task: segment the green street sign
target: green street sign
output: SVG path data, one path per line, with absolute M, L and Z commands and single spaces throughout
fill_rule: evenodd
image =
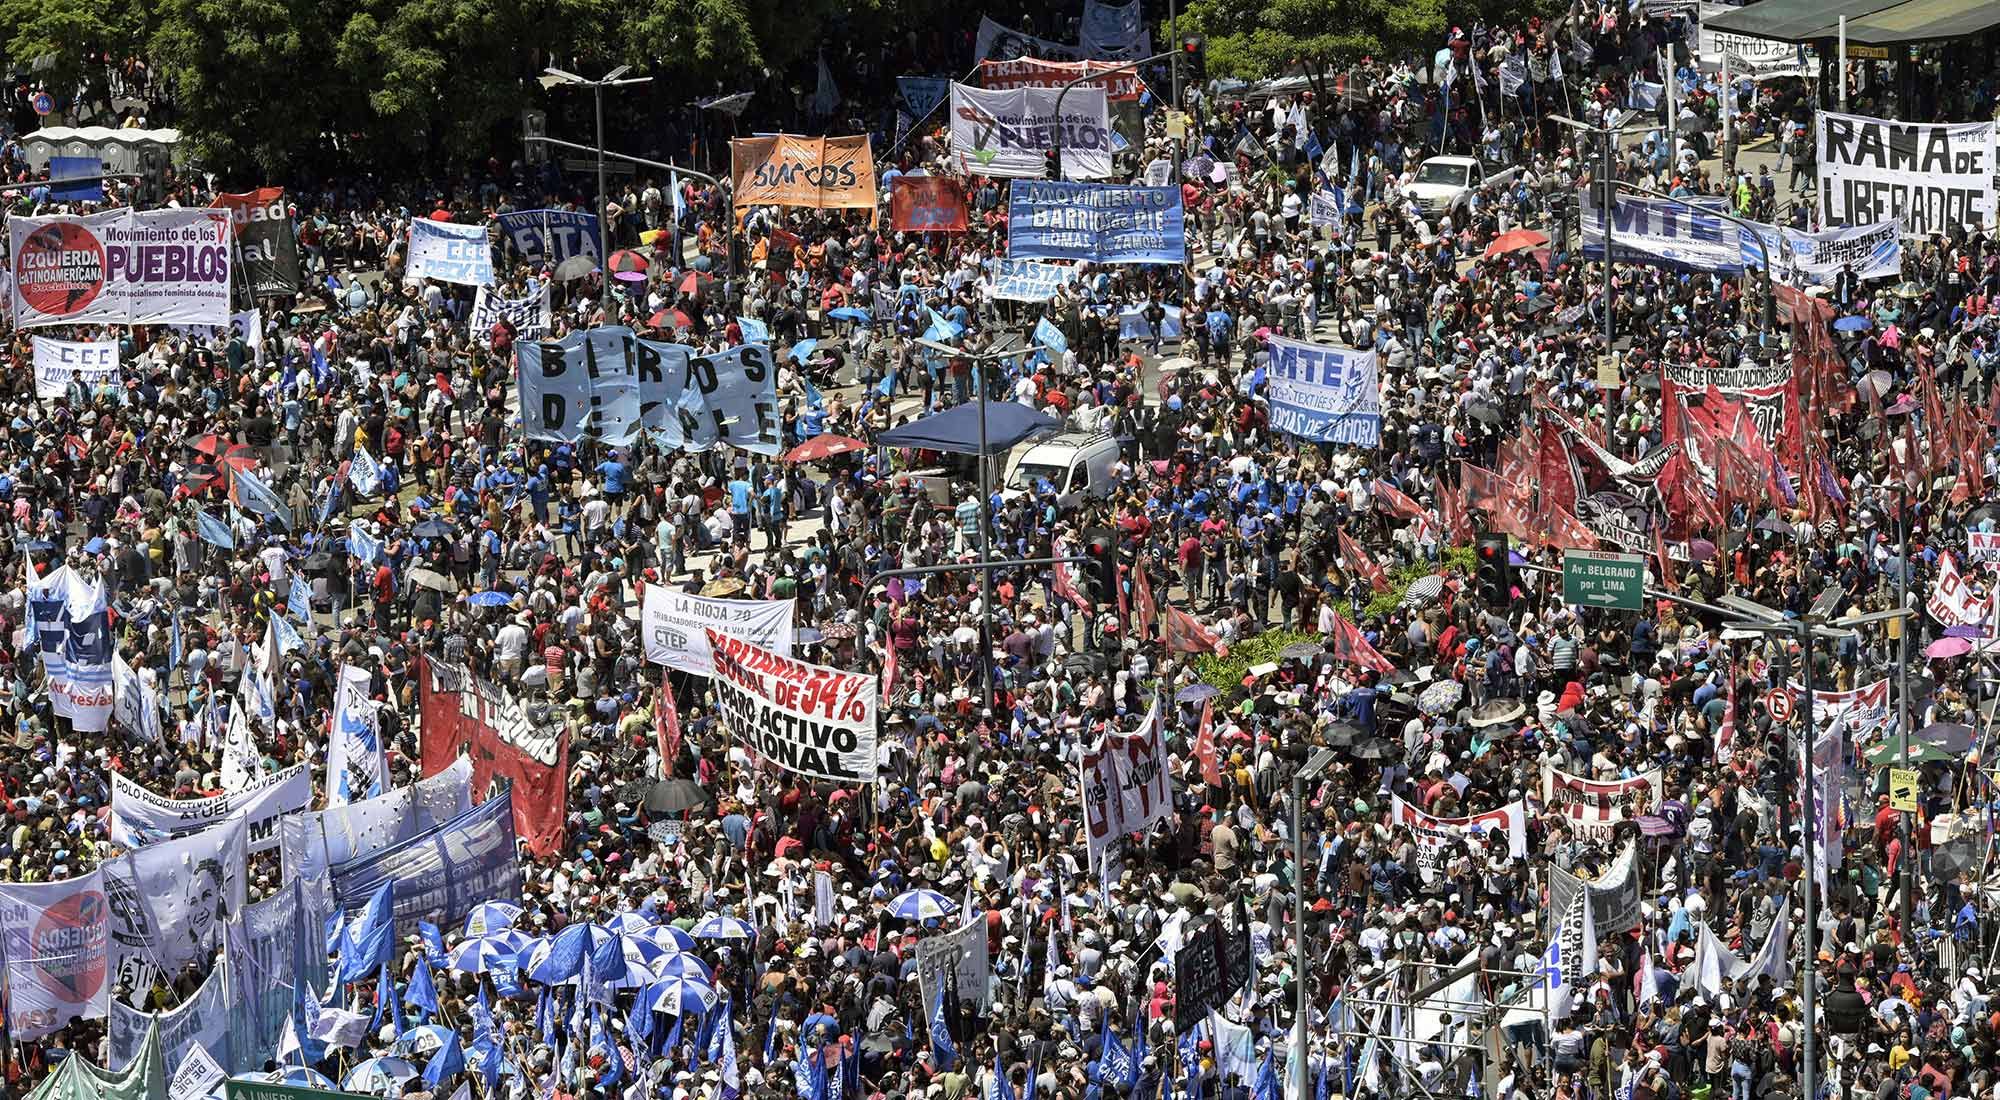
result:
M 1643 588 L 1647 577 L 1646 556 L 1635 554 L 1567 550 L 1564 555 L 1563 566 L 1564 602 L 1568 604 L 1631 611 L 1640 611 L 1644 602 Z
M 232 1079 L 224 1082 L 224 1100 L 367 1100 L 367 1095 L 348 1092 L 287 1085 L 260 1081 L 241 1081 Z

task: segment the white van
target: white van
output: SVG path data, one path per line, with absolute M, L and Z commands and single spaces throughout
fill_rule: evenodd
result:
M 1087 499 L 1103 499 L 1112 495 L 1116 488 L 1114 469 L 1120 459 L 1120 446 L 1115 436 L 1108 430 L 1092 433 L 1068 432 L 1034 443 L 1019 454 L 1003 483 L 1003 496 L 1009 499 L 1034 492 L 1039 482 L 1045 481 L 1055 488 L 1060 506 L 1069 507 Z

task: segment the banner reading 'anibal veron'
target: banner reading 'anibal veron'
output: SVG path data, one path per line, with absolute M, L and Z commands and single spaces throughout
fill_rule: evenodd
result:
M 1996 208 L 1994 161 L 1995 123 L 1908 123 L 1834 112 L 1819 113 L 1817 140 L 1821 224 L 1826 226 L 1866 224 L 1900 218 L 1906 234 L 1919 237 L 1945 233 L 1950 225 L 1993 227 Z
M 744 640 L 705 627 L 715 672 L 714 687 L 725 724 L 764 757 L 790 771 L 834 782 L 855 783 L 871 781 L 876 775 L 876 712 L 880 691 L 879 678 L 798 661 Z
M 877 205 L 877 180 L 868 136 L 808 137 L 783 134 L 731 140 L 734 203 L 739 217 L 750 207 L 761 205 L 866 209 L 873 215 Z
M 139 212 L 123 208 L 86 216 L 10 217 L 12 306 L 17 327 L 79 323 L 229 325 L 231 261 L 229 216 L 221 210 L 179 208 Z

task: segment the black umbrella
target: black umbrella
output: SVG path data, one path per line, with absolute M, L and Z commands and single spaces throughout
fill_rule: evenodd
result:
M 644 806 L 651 813 L 671 814 L 682 813 L 707 803 L 708 796 L 701 786 L 688 778 L 665 779 L 653 786 L 645 798 Z
M 1323 737 L 1330 747 L 1346 747 L 1354 745 L 1362 736 L 1361 731 L 1353 725 L 1346 723 L 1338 723 L 1328 727 Z
M 1385 760 L 1394 754 L 1394 748 L 1389 742 L 1379 739 L 1372 739 L 1353 746 L 1350 750 L 1351 755 L 1360 760 Z
M 1474 403 L 1467 406 L 1467 415 L 1472 419 L 1491 426 L 1496 426 L 1502 423 L 1506 417 L 1503 410 L 1496 406 L 1485 403 Z

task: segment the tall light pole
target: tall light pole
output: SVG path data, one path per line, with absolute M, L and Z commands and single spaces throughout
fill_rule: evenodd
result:
M 545 89 L 566 85 L 591 88 L 593 92 L 596 136 L 597 213 L 599 218 L 599 238 L 598 245 L 601 283 L 600 304 L 609 311 L 611 274 L 608 268 L 609 251 L 602 92 L 604 88 L 650 83 L 651 77 L 625 77 L 630 65 L 620 65 L 600 79 L 592 80 L 552 66 L 546 67 L 539 81 Z
M 979 565 L 982 611 L 979 624 L 982 652 L 983 717 L 989 721 L 993 715 L 994 694 L 991 625 L 993 609 L 991 554 L 991 479 L 988 431 L 988 392 L 992 381 L 982 367 L 978 373 L 978 413 Z M 975 364 L 1019 357 L 1033 352 L 1028 348 L 973 352 L 920 337 L 915 343 L 938 353 L 968 360 Z M 973 739 L 972 762 L 977 763 L 979 739 Z
M 1062 165 L 1063 101 L 1068 92 L 1079 85 L 1101 80 L 1106 77 L 1123 71 L 1134 70 L 1161 60 L 1174 57 L 1177 51 L 1167 51 L 1092 72 L 1063 84 L 1058 93 L 1054 108 L 1055 122 L 1052 133 L 1053 178 L 1059 181 L 1062 177 Z
M 1303 1084 L 1310 1072 L 1310 996 L 1308 974 L 1310 959 L 1306 945 L 1306 869 L 1304 865 L 1303 810 L 1307 783 L 1317 779 L 1338 757 L 1332 749 L 1321 748 L 1314 753 L 1303 768 L 1295 774 L 1292 785 L 1291 827 L 1296 876 L 1293 921 L 1295 979 L 1297 987 L 1295 1022 L 1297 1048 L 1293 1053 L 1293 1062 L 1300 1077 L 1300 1085 L 1295 1087 L 1294 1097 L 1304 1096 Z
M 1770 330 L 1775 310 L 1772 269 L 1774 258 L 1765 244 L 1763 236 L 1753 223 L 1726 212 L 1698 205 L 1683 198 L 1627 183 L 1619 182 L 1614 189 L 1632 192 L 1685 209 L 1693 214 L 1712 216 L 1731 223 L 1741 232 L 1757 243 L 1758 251 L 1764 254 L 1762 273 L 1765 307 L 1760 313 L 1757 326 L 1765 342 L 1773 339 Z M 1610 215 L 1607 210 L 1604 219 L 1607 242 L 1607 258 L 1609 254 Z
M 1603 183 L 1601 218 L 1604 231 L 1604 306 L 1602 322 L 1603 355 L 1613 355 L 1615 295 L 1613 228 L 1613 209 L 1615 205 L 1615 154 L 1617 136 L 1626 132 L 1639 132 L 1650 128 L 1645 126 L 1623 127 L 1598 126 L 1561 115 L 1550 115 L 1551 120 L 1577 131 L 1599 136 L 1602 150 L 1601 169 Z M 1615 433 L 1613 428 L 1615 401 L 1608 392 L 1605 401 L 1605 432 L 1607 443 L 1615 445 Z

